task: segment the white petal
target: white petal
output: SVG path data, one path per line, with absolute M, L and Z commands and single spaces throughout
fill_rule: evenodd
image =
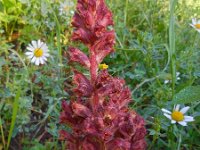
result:
M 44 56 L 49 57 L 50 56 L 49 53 L 44 53 Z
M 183 108 L 179 111 L 182 112 L 184 114 L 188 111 L 190 107 L 188 106 Z
M 48 52 L 49 51 L 47 45 L 45 44 L 41 46 L 41 49 L 46 52 Z
M 200 29 L 194 28 L 199 32 L 200 32 Z
M 176 72 L 176 76 L 179 76 L 180 74 L 180 72 Z
M 196 23 L 196 18 L 194 18 L 192 19 L 192 23 L 194 26 L 197 22 Z
M 34 49 L 38 48 L 37 43 L 36 41 L 32 41 L 32 44 Z
M 44 61 L 41 56 L 40 61 L 41 62 L 39 63 L 44 64 Z
M 194 121 L 194 118 L 190 116 L 184 116 L 184 121 L 186 122 L 190 122 Z
M 172 120 L 171 115 L 164 113 L 164 117 L 165 115 L 168 119 Z
M 40 47 L 42 50 L 42 47 L 44 44 L 45 43 L 39 40 L 38 47 Z
M 45 61 L 47 61 L 47 58 L 44 56 L 42 56 L 42 59 Z
M 171 114 L 171 112 L 166 109 L 162 108 L 161 110 L 165 113 Z
M 26 52 L 25 55 L 30 56 L 28 55 L 33 55 L 33 52 Z
M 169 80 L 165 80 L 164 83 L 165 84 L 169 83 Z
M 39 65 L 40 61 L 39 63 L 39 58 L 36 58 L 35 65 Z
M 171 120 L 172 125 L 173 124 L 177 122 L 175 120 Z
M 178 123 L 183 126 L 187 126 L 187 123 L 185 121 L 182 121 L 178 122 Z
M 33 63 L 35 63 L 36 59 L 36 57 L 33 57 L 31 61 Z
M 37 42 L 38 47 L 41 47 L 42 44 L 41 43 L 40 38 Z
M 200 24 L 200 20 L 199 19 L 196 23 L 196 24 Z
M 35 50 L 33 46 L 29 44 L 27 48 L 29 51 L 34 51 Z
M 26 56 L 30 59 L 31 59 L 35 56 L 33 54 L 31 55 Z
M 175 107 L 175 111 L 179 111 L 180 105 L 181 104 L 177 104 Z

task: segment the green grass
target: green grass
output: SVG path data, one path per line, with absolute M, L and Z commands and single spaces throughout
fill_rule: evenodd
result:
M 105 63 L 109 65 L 108 71 L 114 76 L 118 76 L 125 79 L 132 92 L 132 96 L 134 101 L 130 106 L 145 118 L 147 130 L 146 140 L 148 144 L 148 148 L 153 150 L 158 149 L 177 149 L 196 150 L 200 149 L 200 143 L 196 140 L 200 138 L 200 106 L 198 93 L 200 81 L 200 63 L 199 59 L 200 53 L 200 34 L 189 25 L 193 17 L 199 18 L 200 5 L 198 0 L 184 1 L 169 0 L 171 1 L 153 0 L 106 0 L 107 4 L 112 11 L 115 24 L 116 38 L 115 53 L 105 59 Z M 66 56 L 67 48 L 71 45 L 70 36 L 73 30 L 70 24 L 71 19 L 75 6 L 69 7 L 66 12 L 66 15 L 59 15 L 60 1 L 44 0 L 39 1 L 35 0 L 26 1 L 2 0 L 0 3 L 0 110 L 0 147 L 13 149 L 13 145 L 17 143 L 25 149 L 64 149 L 64 144 L 58 141 L 58 131 L 63 128 L 59 123 L 60 106 L 62 99 L 69 99 L 70 94 L 72 75 L 72 69 L 68 64 L 68 60 Z M 25 56 L 26 46 L 33 40 L 41 39 L 46 42 L 50 50 L 51 57 L 46 65 L 38 67 L 31 63 Z M 161 108 L 166 108 L 172 111 L 173 105 L 178 102 L 191 107 L 188 114 L 194 116 L 195 121 L 189 124 L 184 128 L 179 125 L 171 125 L 170 121 L 161 113 Z M 176 72 L 180 72 L 180 81 L 176 76 Z M 163 83 L 166 80 L 170 80 L 168 84 Z

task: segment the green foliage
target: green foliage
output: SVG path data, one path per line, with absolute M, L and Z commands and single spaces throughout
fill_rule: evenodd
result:
M 200 99 L 200 86 L 189 86 L 191 87 L 187 87 L 183 89 L 174 96 L 173 103 L 176 104 L 185 104 L 199 101 Z

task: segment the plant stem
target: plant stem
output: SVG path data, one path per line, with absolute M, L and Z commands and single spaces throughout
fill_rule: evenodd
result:
M 177 150 L 180 150 L 181 146 L 182 138 L 182 133 L 180 132 L 178 143 L 178 146 Z M 181 129 L 181 131 L 182 131 L 182 130 Z
M 10 128 L 8 137 L 6 150 L 10 149 L 9 148 L 11 139 L 15 124 L 16 121 L 18 108 L 19 104 L 19 100 L 21 93 L 21 87 L 19 87 L 17 92 L 15 98 L 13 106 L 12 119 Z
M 4 134 L 3 129 L 2 123 L 3 124 L 1 119 L 1 115 L 0 118 L 0 127 L 1 135 L 2 139 L 3 147 L 6 148 L 5 138 Z
M 172 98 L 174 97 L 175 91 L 176 75 L 176 62 L 175 47 L 175 14 L 174 16 L 175 7 L 177 0 L 170 0 L 170 14 L 169 29 L 169 49 L 171 61 L 171 66 L 172 82 Z

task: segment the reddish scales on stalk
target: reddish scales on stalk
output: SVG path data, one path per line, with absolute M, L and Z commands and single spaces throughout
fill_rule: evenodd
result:
M 72 38 L 75 41 L 79 41 L 85 44 L 88 48 L 89 52 L 89 57 L 77 48 L 71 47 L 69 49 L 70 62 L 77 62 L 90 71 L 90 78 L 87 77 L 80 72 L 74 71 L 73 83 L 77 86 L 74 89 L 74 95 L 70 102 L 63 101 L 62 106 L 62 111 L 60 117 L 60 121 L 61 123 L 71 127 L 71 131 L 60 130 L 60 138 L 67 141 L 66 142 L 67 149 L 72 150 L 143 150 L 147 146 L 144 139 L 146 132 L 144 125 L 144 120 L 134 111 L 128 109 L 128 104 L 131 100 L 131 93 L 129 89 L 125 84 L 124 80 L 111 76 L 106 70 L 98 71 L 98 66 L 107 55 L 112 52 L 115 41 L 115 34 L 114 30 L 109 30 L 109 26 L 113 25 L 112 14 L 106 6 L 104 0 L 78 0 L 77 6 L 77 10 L 73 18 L 72 24 L 75 29 Z

